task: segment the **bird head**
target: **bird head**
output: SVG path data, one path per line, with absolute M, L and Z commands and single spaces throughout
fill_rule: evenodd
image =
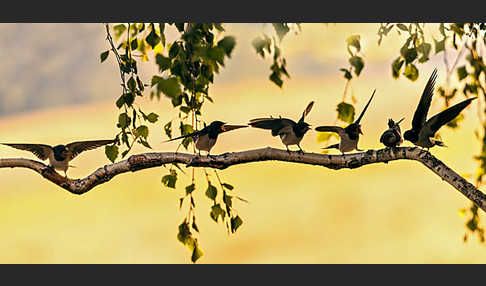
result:
M 352 123 L 345 128 L 345 132 L 347 133 L 350 138 L 350 139 L 354 139 L 358 138 L 360 134 L 362 135 L 363 133 L 361 127 L 361 125 L 357 123 Z
M 54 147 L 53 146 L 53 151 L 55 159 L 59 161 L 62 161 L 66 159 L 68 155 L 69 149 L 64 145 L 58 145 Z
M 216 130 L 220 132 L 224 132 L 225 131 L 224 126 L 227 123 L 220 121 L 213 121 L 209 126 L 209 128 Z
M 405 132 L 403 136 L 405 140 L 407 140 L 411 142 L 417 142 L 418 140 L 418 134 L 412 129 L 410 129 Z

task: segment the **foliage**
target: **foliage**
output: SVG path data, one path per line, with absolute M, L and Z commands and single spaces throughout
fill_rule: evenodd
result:
M 116 121 L 121 141 L 105 147 L 105 152 L 108 159 L 113 162 L 119 157 L 124 158 L 137 142 L 149 149 L 150 126 L 159 122 L 159 115 L 153 112 L 145 112 L 136 104 L 139 98 L 149 95 L 150 100 L 166 100 L 178 113 L 177 117 L 161 124 L 166 136 L 172 139 L 176 132 L 185 135 L 201 128 L 206 122 L 202 120 L 204 103 L 214 102 L 210 94 L 210 87 L 231 56 L 237 42 L 236 37 L 225 35 L 225 29 L 221 23 L 130 23 L 106 25 L 107 39 L 111 47 L 100 54 L 100 62 L 106 62 L 112 52 L 119 67 L 122 90 L 115 103 L 120 112 Z M 447 73 L 446 84 L 437 88 L 446 108 L 457 95 L 486 97 L 485 86 L 486 66 L 480 47 L 486 43 L 484 23 L 441 23 L 438 28 L 440 39 L 428 38 L 424 32 L 425 23 L 383 23 L 378 26 L 378 45 L 382 44 L 393 30 L 403 39 L 403 44 L 391 62 L 391 77 L 397 80 L 401 76 L 415 82 L 420 76 L 420 66 L 429 61 L 432 55 L 443 55 Z M 302 30 L 300 24 L 286 23 L 272 23 L 274 34 L 263 33 L 251 42 L 257 56 L 271 60 L 269 80 L 280 88 L 284 87 L 284 78 L 290 78 L 281 44 L 290 31 L 297 33 Z M 350 101 L 346 98 L 353 79 L 366 71 L 360 34 L 351 34 L 342 45 L 349 65 L 340 69 L 345 80 L 343 96 L 336 106 L 337 115 L 335 123 L 349 124 L 354 121 L 356 99 L 353 95 Z M 235 195 L 234 186 L 222 181 L 215 170 L 218 188 L 204 169 L 207 185 L 204 195 L 213 202 L 209 214 L 212 220 L 226 226 L 228 233 L 234 233 L 244 222 L 233 206 L 234 199 L 245 200 Z M 184 196 L 180 198 L 180 208 L 187 200 L 188 212 L 178 229 L 177 239 L 191 251 L 191 261 L 196 262 L 203 254 L 198 241 L 199 230 L 194 211 L 196 205 L 193 194 L 201 188 L 195 184 L 193 169 L 191 183 L 185 187 Z M 480 152 L 475 158 L 479 164 L 476 179 L 478 187 L 483 183 L 486 172 L 486 122 L 481 121 L 482 129 L 475 134 L 482 144 Z M 478 234 L 480 241 L 484 241 L 484 231 L 480 224 L 477 206 L 461 209 L 461 214 L 470 213 L 470 218 L 466 224 L 467 231 Z M 176 163 L 168 167 L 168 173 L 162 176 L 161 182 L 164 188 L 176 189 L 178 174 L 182 171 Z M 150 83 L 144 83 L 138 72 L 139 63 L 153 60 L 158 67 L 158 73 L 151 76 Z M 326 142 L 337 135 L 330 133 L 318 134 L 318 142 Z M 458 52 L 455 60 L 450 66 L 447 52 L 451 48 Z M 464 116 L 460 116 L 448 124 L 449 128 L 458 128 Z M 178 145 L 188 150 L 193 143 L 191 138 L 186 138 Z M 455 74 L 460 85 L 452 87 L 448 84 Z M 167 37 L 169 28 L 176 36 L 172 41 Z M 457 66 L 464 55 L 465 63 Z

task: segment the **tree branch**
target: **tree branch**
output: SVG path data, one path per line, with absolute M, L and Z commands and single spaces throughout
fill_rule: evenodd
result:
M 386 148 L 378 150 L 369 150 L 365 152 L 341 155 L 334 155 L 314 153 L 300 153 L 296 151 L 289 152 L 285 150 L 268 147 L 247 151 L 226 153 L 209 157 L 183 153 L 164 152 L 160 153 L 146 153 L 131 156 L 127 159 L 99 168 L 88 176 L 82 179 L 69 179 L 59 174 L 43 163 L 29 159 L 15 158 L 0 159 L 0 168 L 13 168 L 18 167 L 32 169 L 48 180 L 74 194 L 84 194 L 96 186 L 109 181 L 117 175 L 131 171 L 135 172 L 139 170 L 156 167 L 172 163 L 184 164 L 188 167 L 207 167 L 219 169 L 224 169 L 234 165 L 255 162 L 273 160 L 321 166 L 336 170 L 344 168 L 354 169 L 368 164 L 381 163 L 387 163 L 391 161 L 404 159 L 417 161 L 423 164 L 486 212 L 486 195 L 427 151 L 416 147 L 408 147 Z

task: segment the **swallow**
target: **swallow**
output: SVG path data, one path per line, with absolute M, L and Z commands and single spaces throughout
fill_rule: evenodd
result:
M 414 145 L 429 149 L 434 146 L 438 146 L 445 147 L 445 144 L 441 141 L 434 139 L 435 134 L 441 127 L 449 122 L 459 115 L 461 111 L 469 105 L 471 101 L 477 98 L 477 97 L 467 99 L 455 105 L 450 107 L 435 115 L 428 120 L 426 120 L 434 92 L 434 87 L 437 74 L 437 69 L 434 69 L 426 85 L 414 114 L 412 121 L 412 128 L 404 133 L 404 139 L 413 143 Z
M 375 89 L 372 95 L 365 107 L 356 121 L 350 124 L 344 128 L 337 126 L 320 126 L 315 128 L 316 131 L 325 132 L 334 132 L 338 134 L 340 138 L 340 143 L 336 144 L 326 147 L 325 149 L 335 148 L 340 150 L 342 154 L 355 150 L 360 151 L 364 151 L 357 148 L 359 138 L 359 134 L 363 135 L 361 127 L 360 122 L 362 118 L 373 98 L 376 91 Z
M 396 122 L 395 122 L 391 119 L 388 120 L 388 125 L 389 129 L 388 129 L 382 134 L 380 138 L 380 142 L 384 144 L 387 147 L 396 147 L 400 145 L 403 143 L 403 139 L 401 134 L 401 130 L 399 125 L 404 119 L 403 117 L 400 121 Z
M 218 137 L 221 133 L 241 128 L 248 127 L 247 125 L 228 125 L 224 122 L 218 121 L 213 121 L 210 125 L 206 126 L 202 129 L 194 132 L 165 141 L 163 142 L 168 142 L 180 139 L 191 137 L 195 143 L 195 146 L 198 150 L 200 156 L 200 151 L 206 151 L 209 158 L 210 154 L 210 151 L 216 143 Z
M 66 145 L 57 145 L 53 147 L 43 144 L 22 144 L 0 143 L 14 148 L 31 152 L 36 156 L 43 161 L 49 159 L 49 167 L 58 170 L 64 171 L 66 179 L 67 177 L 67 171 L 69 167 L 74 167 L 69 165 L 69 162 L 75 158 L 76 156 L 85 151 L 94 149 L 112 143 L 117 142 L 117 139 L 113 140 L 103 140 L 85 141 L 73 142 Z
M 298 122 L 292 120 L 287 118 L 259 118 L 250 120 L 249 125 L 256 128 L 271 130 L 272 136 L 279 136 L 282 142 L 286 147 L 288 152 L 290 152 L 288 145 L 297 145 L 302 153 L 304 152 L 301 147 L 300 143 L 304 136 L 307 131 L 311 129 L 309 124 L 304 121 L 305 117 L 309 114 L 314 104 L 314 101 L 311 101 L 307 106 Z

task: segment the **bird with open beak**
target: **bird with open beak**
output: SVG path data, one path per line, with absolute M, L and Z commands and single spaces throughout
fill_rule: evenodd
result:
M 388 129 L 384 131 L 380 138 L 380 142 L 386 146 L 387 147 L 396 147 L 400 145 L 403 141 L 399 124 L 405 119 L 403 117 L 400 121 L 396 122 L 393 121 L 393 119 L 389 119 L 388 122 Z
M 358 143 L 360 134 L 363 135 L 361 127 L 360 122 L 362 118 L 373 98 L 376 90 L 374 90 L 372 95 L 365 107 L 356 121 L 350 124 L 344 128 L 337 126 L 320 126 L 315 128 L 316 131 L 323 132 L 334 132 L 338 134 L 340 138 L 340 142 L 337 144 L 333 144 L 323 149 L 335 148 L 340 150 L 343 155 L 346 152 L 350 152 L 354 150 L 363 151 L 357 148 Z
M 429 79 L 423 92 L 413 117 L 412 122 L 412 128 L 404 133 L 404 139 L 413 143 L 414 145 L 429 149 L 434 146 L 439 146 L 444 147 L 445 145 L 443 142 L 433 138 L 438 130 L 444 125 L 451 121 L 460 114 L 462 110 L 468 106 L 472 100 L 476 99 L 477 97 L 467 99 L 455 105 L 450 107 L 435 115 L 428 120 L 426 120 L 434 92 L 434 87 L 437 74 L 437 69 L 434 70 Z
M 216 143 L 218 137 L 221 133 L 241 128 L 249 127 L 246 125 L 229 125 L 224 122 L 218 121 L 213 121 L 209 125 L 198 131 L 197 131 L 165 141 L 168 142 L 180 139 L 191 137 L 195 144 L 195 148 L 198 149 L 200 156 L 200 151 L 206 151 L 209 158 L 210 154 L 210 151 Z
M 307 131 L 311 129 L 309 124 L 304 121 L 305 118 L 311 110 L 314 104 L 314 101 L 311 101 L 307 106 L 298 122 L 292 120 L 287 118 L 259 118 L 250 120 L 249 125 L 256 128 L 271 130 L 272 136 L 279 136 L 282 142 L 286 147 L 288 152 L 290 152 L 288 145 L 297 145 L 300 149 L 299 151 L 303 153 L 300 143 L 304 136 Z
M 82 141 L 70 143 L 66 145 L 58 145 L 53 147 L 43 144 L 22 144 L 0 143 L 14 148 L 31 152 L 37 157 L 42 160 L 46 160 L 49 159 L 49 166 L 54 169 L 64 171 L 66 179 L 67 177 L 67 170 L 71 167 L 68 163 L 76 157 L 76 156 L 85 151 L 94 149 L 99 147 L 117 142 L 117 138 L 113 140 L 104 140 Z

